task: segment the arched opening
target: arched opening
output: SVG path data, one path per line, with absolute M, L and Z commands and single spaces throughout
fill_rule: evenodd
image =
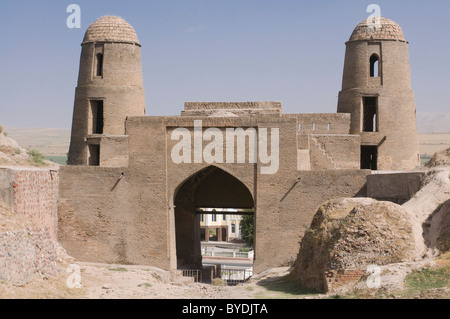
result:
M 232 175 L 217 167 L 210 166 L 193 175 L 180 185 L 174 197 L 176 261 L 177 269 L 203 269 L 204 262 L 202 255 L 202 245 L 217 243 L 226 246 L 231 235 L 237 231 L 235 216 L 240 214 L 247 215 L 254 215 L 254 205 L 253 196 L 245 185 Z M 203 247 L 203 254 L 206 248 Z
M 380 70 L 379 59 L 378 55 L 374 54 L 370 57 L 370 77 L 377 78 L 379 77 Z

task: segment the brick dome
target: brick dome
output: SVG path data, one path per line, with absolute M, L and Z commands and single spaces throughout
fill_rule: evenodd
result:
M 90 25 L 87 30 L 84 38 L 83 43 L 102 42 L 111 42 L 128 43 L 132 43 L 140 45 L 137 35 L 133 27 L 129 24 L 123 19 L 119 17 L 113 16 L 105 16 L 100 18 Z
M 367 19 L 363 21 L 356 27 L 351 36 L 349 41 L 353 41 L 382 40 L 393 40 L 406 42 L 404 34 L 401 28 L 398 24 L 391 20 L 380 16 L 380 24 L 378 27 L 376 24 L 376 18 L 371 19 Z

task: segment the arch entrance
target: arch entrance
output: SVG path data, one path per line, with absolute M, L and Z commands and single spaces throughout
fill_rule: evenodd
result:
M 205 234 L 205 227 L 201 227 L 201 219 L 208 219 L 212 221 L 213 217 L 217 220 L 229 216 L 243 214 L 254 214 L 254 202 L 253 197 L 248 188 L 240 181 L 230 174 L 219 168 L 214 166 L 210 166 L 200 171 L 193 175 L 181 184 L 175 192 L 174 201 L 175 240 L 176 252 L 176 269 L 202 269 L 202 260 L 201 243 L 207 235 L 208 240 L 213 238 L 219 241 L 225 241 L 232 230 L 236 230 L 236 226 L 227 228 L 225 225 L 218 225 L 215 229 L 220 230 L 210 237 L 209 228 Z

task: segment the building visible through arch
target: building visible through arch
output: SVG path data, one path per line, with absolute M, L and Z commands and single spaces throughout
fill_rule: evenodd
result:
M 272 267 L 291 265 L 297 256 L 300 241 L 318 207 L 325 201 L 337 197 L 366 196 L 366 177 L 374 170 L 410 170 L 419 165 L 414 96 L 411 88 L 408 44 L 400 27 L 393 21 L 383 18 L 375 29 L 365 21 L 358 25 L 347 42 L 342 85 L 336 113 L 317 114 L 283 114 L 281 102 L 188 102 L 179 116 L 146 116 L 139 40 L 135 31 L 124 19 L 116 17 L 101 17 L 87 29 L 82 45 L 78 84 L 75 95 L 69 165 L 61 168 L 60 176 L 58 238 L 69 254 L 80 260 L 110 263 L 142 264 L 173 270 L 182 267 L 201 267 L 199 207 L 255 209 L 255 256 L 254 271 L 258 273 Z M 237 132 L 232 148 L 225 138 L 230 131 Z M 269 160 L 275 163 L 274 170 L 268 171 Z M 378 78 L 374 70 L 378 61 Z
M 243 216 L 254 215 L 254 209 L 228 208 L 218 208 L 220 207 L 212 208 L 202 207 L 197 209 L 197 212 L 200 216 L 200 240 L 206 244 L 213 242 L 221 243 L 222 242 L 230 242 L 243 243 L 245 239 L 242 234 L 240 228 Z
M 202 262 L 200 240 L 200 208 L 214 206 L 225 208 L 231 208 L 254 209 L 254 203 L 252 195 L 245 185 L 232 175 L 215 166 L 210 166 L 196 173 L 184 182 L 177 188 L 174 200 L 176 254 L 177 254 L 177 268 L 201 268 Z

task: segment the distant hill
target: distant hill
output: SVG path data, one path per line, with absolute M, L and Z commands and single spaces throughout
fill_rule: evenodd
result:
M 450 133 L 450 113 L 417 113 L 417 121 L 418 131 L 421 133 Z
M 442 151 L 450 148 L 450 113 L 425 113 L 417 112 L 417 123 L 419 134 L 420 153 L 422 158 L 422 161 L 425 162 L 431 158 L 436 152 Z
M 419 143 L 420 151 L 421 155 L 427 155 L 429 158 L 437 152 L 445 150 L 450 148 L 450 133 L 437 133 L 435 134 L 419 134 Z
M 39 128 L 21 128 L 5 127 L 4 130 L 8 136 L 15 140 L 23 148 L 36 150 L 40 152 L 50 159 L 60 164 L 64 164 L 69 148 L 71 129 Z

